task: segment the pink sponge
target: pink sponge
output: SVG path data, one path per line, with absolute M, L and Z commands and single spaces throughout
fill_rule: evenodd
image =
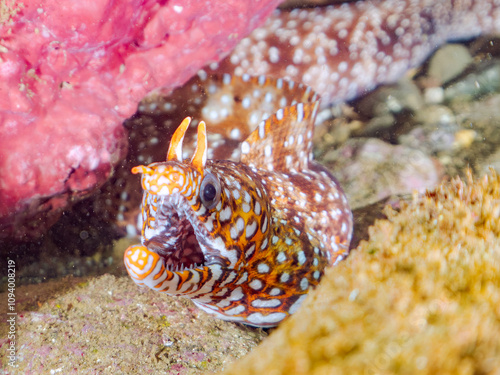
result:
M 0 237 L 35 235 L 53 222 L 70 200 L 94 189 L 106 180 L 113 168 L 124 155 L 127 143 L 122 121 L 133 114 L 141 98 L 150 91 L 161 86 L 172 89 L 184 83 L 203 65 L 219 60 L 233 48 L 238 41 L 263 22 L 281 0 L 207 0 L 147 1 L 131 0 L 119 1 L 95 0 L 90 2 L 69 0 L 23 1 L 6 0 L 8 20 L 0 25 Z

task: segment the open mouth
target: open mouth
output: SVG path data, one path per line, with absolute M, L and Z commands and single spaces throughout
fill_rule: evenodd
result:
M 165 267 L 170 271 L 180 271 L 197 268 L 205 265 L 206 261 L 204 253 L 198 240 L 200 234 L 204 229 L 193 212 L 187 213 L 180 201 L 184 199 L 183 197 L 169 196 L 158 197 L 158 207 L 155 213 L 154 229 L 147 234 L 144 244 L 150 251 L 154 252 L 162 257 L 165 263 Z M 189 207 L 187 211 L 192 211 Z

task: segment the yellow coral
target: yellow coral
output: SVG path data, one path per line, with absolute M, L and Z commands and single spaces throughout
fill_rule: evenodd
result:
M 249 355 L 229 368 L 225 374 L 387 374 L 391 373 L 452 374 L 494 373 L 500 368 L 500 178 L 494 171 L 474 183 L 469 173 L 467 183 L 458 178 L 441 186 L 408 204 L 403 203 L 400 212 L 387 208 L 388 220 L 378 221 L 370 230 L 370 239 L 359 246 L 345 262 L 327 272 L 321 284 L 307 299 L 301 309 Z

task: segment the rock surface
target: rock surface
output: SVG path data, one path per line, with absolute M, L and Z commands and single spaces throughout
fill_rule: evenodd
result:
M 263 331 L 220 321 L 199 310 L 187 299 L 170 297 L 139 288 L 127 277 L 116 278 L 109 274 L 89 281 L 67 278 L 58 283 L 43 284 L 36 292 L 33 286 L 20 287 L 16 292 L 17 304 L 16 348 L 17 352 L 16 368 L 8 367 L 6 330 L 8 325 L 2 325 L 0 332 L 0 374 L 74 374 L 78 373 L 97 374 L 142 374 L 151 373 L 174 374 L 196 374 L 223 369 L 227 363 L 246 354 L 267 334 Z M 58 296 L 54 298 L 54 292 L 58 288 Z M 7 300 L 4 292 L 1 297 Z

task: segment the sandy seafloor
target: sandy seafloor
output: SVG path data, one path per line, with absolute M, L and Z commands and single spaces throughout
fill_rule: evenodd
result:
M 231 362 L 245 355 L 268 335 L 266 331 L 217 320 L 200 311 L 188 300 L 166 296 L 138 288 L 126 275 L 121 260 L 124 249 L 138 239 L 119 238 L 120 232 L 101 226 L 96 218 L 86 219 L 85 208 L 81 205 L 65 215 L 64 219 L 45 237 L 32 243 L 10 244 L 8 249 L 3 249 L 2 257 L 16 260 L 17 270 L 16 309 L 17 314 L 16 343 L 18 369 L 9 368 L 6 354 L 7 325 L 0 326 L 0 374 L 67 374 L 71 373 L 104 374 L 167 373 L 191 374 L 222 370 Z M 367 237 L 367 229 L 375 219 L 384 217 L 382 209 L 387 203 L 397 207 L 399 198 L 410 199 L 416 190 L 431 189 L 448 176 L 463 175 L 468 166 L 476 177 L 485 174 L 490 166 L 500 171 L 500 62 L 497 57 L 499 41 L 483 38 L 464 44 L 446 45 L 423 66 L 408 73 L 398 84 L 382 87 L 348 105 L 338 106 L 320 113 L 326 120 L 316 128 L 315 157 L 330 168 L 344 187 L 353 208 L 356 226 L 353 247 Z M 2 316 L 6 317 L 7 297 L 5 292 L 0 294 Z M 64 241 L 58 240 L 58 233 L 67 233 Z M 2 292 L 6 280 L 2 277 Z

